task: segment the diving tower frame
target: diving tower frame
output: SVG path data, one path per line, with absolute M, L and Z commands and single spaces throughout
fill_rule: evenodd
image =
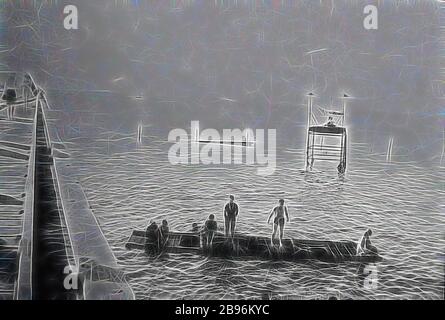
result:
M 306 157 L 306 170 L 312 170 L 316 160 L 319 161 L 338 162 L 337 169 L 339 174 L 345 173 L 347 164 L 347 130 L 345 126 L 345 101 L 348 96 L 344 93 L 343 100 L 343 106 L 341 111 L 330 110 L 317 106 L 315 112 L 313 103 L 314 95 L 309 92 L 308 97 L 307 115 L 308 113 L 307 124 L 306 149 L 305 159 Z M 320 121 L 321 118 L 325 118 L 326 122 L 322 123 Z

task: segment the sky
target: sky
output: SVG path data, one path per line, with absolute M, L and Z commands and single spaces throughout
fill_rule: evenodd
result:
M 124 131 L 134 130 L 141 121 L 167 129 L 189 127 L 192 120 L 200 120 L 201 126 L 218 129 L 233 128 L 277 128 L 278 140 L 297 147 L 302 147 L 307 116 L 306 96 L 310 91 L 316 95 L 315 104 L 327 109 L 341 108 L 341 96 L 345 93 L 352 97 L 347 101 L 347 125 L 351 142 L 371 144 L 377 151 L 385 152 L 389 138 L 394 138 L 394 153 L 406 155 L 412 160 L 438 162 L 443 149 L 445 120 L 443 76 L 440 72 L 442 45 L 440 41 L 441 10 L 439 1 L 358 1 L 346 0 L 324 1 L 255 1 L 251 0 L 225 1 L 74 1 L 25 1 L 2 1 L 0 63 L 9 69 L 32 71 L 41 86 L 48 90 L 50 101 L 56 108 L 67 111 L 67 117 L 92 112 L 104 112 L 113 116 L 108 125 Z M 65 4 L 75 4 L 79 12 L 79 30 L 65 30 L 63 26 Z M 378 10 L 378 30 L 367 30 L 363 27 L 364 7 L 368 4 L 376 5 Z

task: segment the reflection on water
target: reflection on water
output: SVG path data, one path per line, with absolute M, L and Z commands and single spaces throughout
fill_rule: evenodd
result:
M 437 167 L 421 167 L 412 163 L 385 163 L 384 156 L 367 154 L 365 145 L 352 145 L 348 172 L 345 177 L 338 177 L 335 167 L 319 167 L 312 172 L 302 171 L 303 151 L 289 147 L 278 150 L 276 173 L 267 177 L 256 175 L 256 167 L 244 165 L 172 165 L 168 162 L 166 137 L 153 134 L 146 129 L 142 143 L 137 145 L 134 136 L 105 131 L 95 139 L 77 138 L 65 139 L 80 181 L 109 242 L 128 276 L 138 299 L 179 299 L 183 298 L 242 299 L 262 298 L 283 299 L 313 299 L 333 297 L 344 299 L 420 298 L 433 299 L 442 298 L 443 282 L 443 263 L 438 254 L 444 251 L 443 181 L 444 169 Z M 271 225 L 266 225 L 267 213 L 279 198 L 286 198 L 292 220 L 286 227 L 286 236 L 307 239 L 356 240 L 368 227 L 374 231 L 372 240 L 385 260 L 372 266 L 355 263 L 328 264 L 316 261 L 307 261 L 298 263 L 206 258 L 190 254 L 171 254 L 152 260 L 142 252 L 125 250 L 124 245 L 132 230 L 144 228 L 150 219 L 168 219 L 171 230 L 188 231 L 193 222 L 204 221 L 209 213 L 214 213 L 222 227 L 222 209 L 228 194 L 235 194 L 240 207 L 240 217 L 237 227 L 238 232 L 269 236 Z
M 359 268 L 357 270 L 357 278 L 358 286 L 365 289 L 370 290 L 376 290 L 378 287 L 378 268 L 377 264 L 373 263 L 368 263 L 370 264 L 360 264 Z

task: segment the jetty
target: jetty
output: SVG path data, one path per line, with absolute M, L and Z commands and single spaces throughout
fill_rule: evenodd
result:
M 71 177 L 69 155 L 63 150 L 64 146 L 49 116 L 50 112 L 45 91 L 36 84 L 29 73 L 3 72 L 0 77 L 6 78 L 0 100 L 0 110 L 6 110 L 6 117 L 1 117 L 2 127 L 0 134 L 0 178 L 8 184 L 9 180 L 14 186 L 9 190 L 0 189 L 0 273 L 0 299 L 37 300 L 79 300 L 134 299 L 134 294 L 125 277 L 91 209 L 81 185 Z M 9 125 L 6 130 L 2 123 Z

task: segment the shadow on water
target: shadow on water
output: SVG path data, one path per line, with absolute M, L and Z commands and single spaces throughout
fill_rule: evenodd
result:
M 356 272 L 357 278 L 357 283 L 360 288 L 375 289 L 377 288 L 378 280 L 378 272 L 377 267 L 375 263 L 370 263 L 366 264 L 360 264 Z

